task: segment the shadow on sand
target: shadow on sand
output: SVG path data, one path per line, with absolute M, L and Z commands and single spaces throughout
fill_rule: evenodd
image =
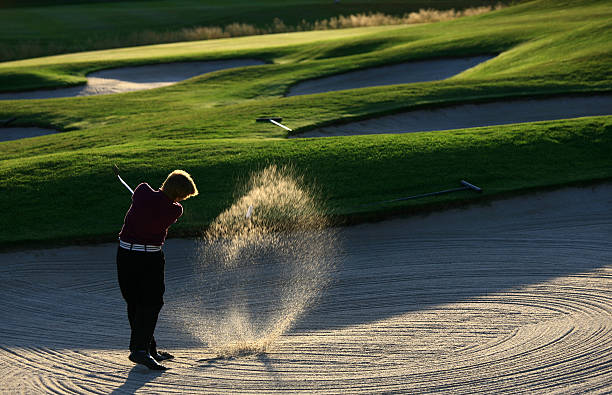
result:
M 111 394 L 115 395 L 124 394 L 134 394 L 138 390 L 154 379 L 160 376 L 165 373 L 161 371 L 150 370 L 144 366 L 136 365 L 130 370 L 125 382 L 121 386 L 114 390 Z

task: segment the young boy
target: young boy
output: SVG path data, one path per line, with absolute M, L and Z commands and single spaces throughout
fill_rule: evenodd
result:
M 157 346 L 153 335 L 159 314 L 164 302 L 163 295 L 165 290 L 164 275 L 165 258 L 161 247 L 165 240 L 168 228 L 183 214 L 183 208 L 178 202 L 199 194 L 192 178 L 186 171 L 176 170 L 169 174 L 159 190 L 154 190 L 146 183 L 142 183 L 134 190 L 131 206 L 126 214 L 123 227 L 119 235 L 120 242 L 117 252 L 117 264 L 118 280 L 122 295 L 127 303 L 127 310 L 131 331 L 129 360 L 141 364 L 155 370 L 166 370 L 167 368 L 158 362 L 173 358 L 171 354 L 157 351 Z

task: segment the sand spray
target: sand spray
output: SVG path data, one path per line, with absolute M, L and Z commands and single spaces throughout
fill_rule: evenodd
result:
M 272 165 L 250 176 L 246 186 L 246 192 L 229 208 L 218 216 L 201 239 L 194 279 L 198 290 L 186 307 L 191 311 L 185 325 L 194 337 L 206 343 L 219 358 L 263 353 L 284 333 L 292 327 L 317 300 L 330 281 L 335 266 L 336 234 L 312 193 L 292 170 Z

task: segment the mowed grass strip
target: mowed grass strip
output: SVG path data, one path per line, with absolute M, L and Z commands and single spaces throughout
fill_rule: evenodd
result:
M 548 187 L 609 178 L 612 164 L 612 117 L 592 117 L 582 119 L 468 129 L 459 131 L 292 140 L 281 139 L 185 140 L 144 139 L 110 147 L 77 150 L 0 162 L 0 187 L 3 192 L 1 198 L 6 207 L 15 207 L 15 215 L 2 216 L 0 247 L 8 247 L 35 242 L 59 242 L 67 240 L 112 240 L 130 203 L 130 195 L 111 172 L 111 164 L 118 163 L 126 180 L 134 186 L 143 180 L 158 187 L 169 170 L 179 167 L 188 170 L 196 179 L 202 195 L 185 202 L 185 216 L 172 230 L 171 235 L 198 235 L 217 214 L 232 204 L 237 190 L 252 171 L 273 164 L 293 166 L 316 189 L 328 212 L 340 221 L 350 221 L 410 212 L 452 201 L 492 197 L 538 187 Z M 483 195 L 467 192 L 400 203 L 365 207 L 360 204 L 456 187 L 462 178 L 484 188 Z
M 235 188 L 250 172 L 271 163 L 292 165 L 319 189 L 328 210 L 340 220 L 355 220 L 390 215 L 478 197 L 467 192 L 399 204 L 362 208 L 360 204 L 453 187 L 463 178 L 485 188 L 484 198 L 530 189 L 612 178 L 610 116 L 472 129 L 463 131 L 295 140 L 286 140 L 283 129 L 253 121 L 259 116 L 280 114 L 291 128 L 303 130 L 325 124 L 417 108 L 512 97 L 612 91 L 609 29 L 612 6 L 602 1 L 560 2 L 541 0 L 472 18 L 425 26 L 358 29 L 359 36 L 338 36 L 322 40 L 313 33 L 300 33 L 293 43 L 282 42 L 282 36 L 251 38 L 271 41 L 256 48 L 229 39 L 225 49 L 190 49 L 188 54 L 168 46 L 172 54 L 147 55 L 148 48 L 132 49 L 129 57 L 101 51 L 96 59 L 61 58 L 29 60 L 29 65 L 0 67 L 0 80 L 13 82 L 15 89 L 70 78 L 81 78 L 92 69 L 145 62 L 242 56 L 266 59 L 270 64 L 213 73 L 162 89 L 107 96 L 29 101 L 4 101 L 0 107 L 0 119 L 17 116 L 16 125 L 53 126 L 66 133 L 0 143 L 0 203 L 18 214 L 0 216 L 0 246 L 8 246 L 69 241 L 112 240 L 129 205 L 129 196 L 110 171 L 111 163 L 118 163 L 130 184 L 145 180 L 158 187 L 169 170 L 182 167 L 194 174 L 203 196 L 185 202 L 186 214 L 171 235 L 195 235 L 233 201 Z M 288 87 L 297 81 L 380 64 L 439 57 L 500 53 L 498 57 L 446 81 L 373 88 L 287 98 L 281 97 Z
M 570 8 L 557 10 L 549 0 L 504 9 L 488 14 L 432 25 L 391 26 L 282 34 L 124 48 L 47 57 L 0 63 L 0 90 L 11 91 L 47 87 L 66 86 L 85 82 L 85 74 L 100 69 L 140 64 L 239 57 L 256 57 L 281 66 L 290 64 L 294 66 L 289 74 L 279 69 L 284 83 L 371 66 L 435 57 L 503 53 L 503 57 L 489 64 L 485 75 L 499 74 L 506 78 L 527 78 L 548 72 L 552 75 L 565 71 L 565 76 L 571 80 L 572 66 L 583 67 L 587 61 L 598 78 L 606 78 L 604 73 L 609 67 L 609 48 L 612 8 L 606 2 L 590 1 L 574 2 Z M 539 6 L 543 3 L 554 9 L 543 11 Z M 560 64 L 569 69 L 561 71 L 554 67 Z
M 359 0 L 344 0 L 340 2 L 325 0 L 302 0 L 270 1 L 230 0 L 219 1 L 185 0 L 129 1 L 90 1 L 70 2 L 79 4 L 61 4 L 67 2 L 49 1 L 30 2 L 26 0 L 10 1 L 0 2 L 0 59 L 32 57 L 56 53 L 78 52 L 95 49 L 109 48 L 177 41 L 189 35 L 183 32 L 199 27 L 223 27 L 234 25 L 229 29 L 234 35 L 247 34 L 254 28 L 282 31 L 289 26 L 296 27 L 343 15 L 377 12 L 398 16 L 424 8 L 443 10 L 454 8 L 458 9 L 497 4 L 498 0 L 414 0 L 409 2 L 394 0 L 379 0 L 375 2 L 366 2 Z M 22 7 L 33 3 L 38 7 Z M 21 7 L 9 8 L 10 3 Z

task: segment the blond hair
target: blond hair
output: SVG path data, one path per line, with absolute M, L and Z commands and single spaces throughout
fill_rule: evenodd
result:
M 169 174 L 160 189 L 172 200 L 184 200 L 190 197 L 198 195 L 198 190 L 191 176 L 185 170 L 175 170 Z

